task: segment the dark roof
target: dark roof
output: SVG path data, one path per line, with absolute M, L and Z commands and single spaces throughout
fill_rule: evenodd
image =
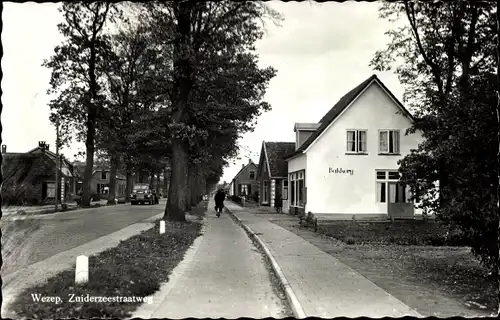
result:
M 15 185 L 27 182 L 29 183 L 31 181 L 24 181 L 27 179 L 34 179 L 33 175 L 29 174 L 36 162 L 39 157 L 38 155 L 29 154 L 23 153 L 6 153 L 2 155 L 3 157 L 2 165 L 3 179 L 3 183 L 4 187 L 7 185 Z
M 285 159 L 286 157 L 294 152 L 295 148 L 295 142 L 264 142 L 264 146 L 267 157 L 270 175 L 272 177 L 286 177 L 288 173 L 287 163 Z
M 321 124 L 317 130 L 292 154 L 287 157 L 287 159 L 301 153 L 309 147 L 322 133 L 351 103 L 373 80 L 377 80 L 378 82 L 389 94 L 396 102 L 406 115 L 410 117 L 410 119 L 414 120 L 410 112 L 409 112 L 380 80 L 376 75 L 372 75 L 367 79 L 350 91 L 339 100 L 325 115 L 319 122 Z

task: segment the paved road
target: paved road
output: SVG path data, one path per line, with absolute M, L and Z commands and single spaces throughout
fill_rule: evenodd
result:
M 2 277 L 19 269 L 48 258 L 59 253 L 76 247 L 98 238 L 109 234 L 162 212 L 167 201 L 163 198 L 158 205 L 132 205 L 128 204 L 73 211 L 31 219 L 16 221 L 2 221 L 2 250 L 3 256 Z

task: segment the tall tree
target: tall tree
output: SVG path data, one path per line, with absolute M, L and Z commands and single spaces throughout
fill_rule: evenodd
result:
M 223 52 L 227 55 L 235 55 L 254 50 L 253 45 L 262 35 L 260 23 L 262 18 L 269 16 L 274 17 L 271 10 L 264 4 L 259 2 L 205 2 L 184 1 L 170 3 L 157 7 L 153 14 L 155 27 L 165 34 L 165 38 L 171 39 L 173 50 L 173 76 L 171 104 L 171 123 L 169 127 L 172 138 L 172 169 L 168 200 L 164 218 L 181 221 L 185 220 L 185 213 L 189 191 L 189 186 L 184 182 L 188 180 L 188 173 L 190 157 L 189 150 L 197 136 L 205 133 L 197 131 L 197 127 L 190 122 L 194 111 L 190 100 L 197 82 L 199 74 L 203 71 L 201 67 L 204 57 L 213 57 L 215 53 Z M 239 80 L 247 83 L 247 87 L 257 86 L 252 79 Z M 219 65 L 218 71 L 223 70 L 223 65 Z M 239 106 L 235 106 L 236 114 Z
M 497 216 L 493 207 L 497 197 L 491 192 L 499 182 L 491 178 L 491 171 L 496 172 L 495 157 L 496 147 L 492 148 L 493 140 L 491 133 L 496 127 L 494 119 L 496 101 L 495 90 L 492 86 L 492 75 L 495 70 L 495 49 L 493 43 L 497 31 L 493 4 L 484 2 L 417 3 L 407 1 L 403 3 L 384 3 L 381 8 L 381 17 L 389 19 L 403 19 L 407 22 L 405 26 L 388 32 L 391 41 L 385 50 L 377 51 L 371 65 L 378 70 L 389 70 L 396 61 L 401 63 L 395 70 L 405 88 L 404 98 L 420 120 L 409 130 L 410 134 L 420 129 L 425 139 L 414 151 L 400 162 L 403 182 L 411 186 L 417 199 L 421 200 L 424 208 L 433 208 L 441 219 L 447 219 L 459 225 L 472 246 L 473 251 L 487 267 L 495 268 L 498 251 L 492 240 L 497 238 Z M 435 197 L 436 181 L 439 181 L 439 196 Z
M 57 94 L 56 98 L 51 102 L 50 106 L 53 114 L 51 121 L 60 120 L 62 126 L 67 128 L 66 132 L 66 143 L 68 143 L 68 136 L 75 129 L 77 138 L 85 141 L 86 151 L 86 163 L 83 184 L 83 205 L 90 205 L 90 184 L 92 175 L 95 146 L 96 123 L 99 119 L 102 106 L 105 100 L 101 89 L 103 70 L 106 64 L 105 58 L 109 53 L 110 49 L 105 28 L 107 22 L 112 21 L 115 5 L 105 2 L 79 2 L 75 3 L 65 2 L 60 9 L 66 21 L 58 25 L 58 29 L 66 38 L 63 43 L 55 48 L 55 53 L 48 61 L 44 61 L 43 65 L 52 69 L 49 94 Z

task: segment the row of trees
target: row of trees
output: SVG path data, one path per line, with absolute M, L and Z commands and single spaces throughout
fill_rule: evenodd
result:
M 479 257 L 485 266 L 498 271 L 498 171 L 497 154 L 498 150 L 497 89 L 497 46 L 495 41 L 498 37 L 497 4 L 493 2 L 406 2 L 384 3 L 380 8 L 380 16 L 391 21 L 404 19 L 406 24 L 387 33 L 391 40 L 385 49 L 376 52 L 371 64 L 376 70 L 385 71 L 397 64 L 396 72 L 405 88 L 404 100 L 414 111 L 418 120 L 409 132 L 419 130 L 426 140 L 400 162 L 403 181 L 412 187 L 415 197 L 422 202 L 423 209 L 432 209 L 442 219 L 458 225 L 470 241 L 474 254 Z
M 90 181 L 96 153 L 104 154 L 111 164 L 112 180 L 118 168 L 125 168 L 128 183 L 132 172 L 140 170 L 159 175 L 167 165 L 171 168 L 169 195 L 164 218 L 183 222 L 187 211 L 201 199 L 201 195 L 216 185 L 228 160 L 238 153 L 237 141 L 242 133 L 252 130 L 257 116 L 271 108 L 263 99 L 268 83 L 277 73 L 272 67 L 260 68 L 253 44 L 263 36 L 263 23 L 267 19 L 277 23 L 281 17 L 262 2 L 212 2 L 178 1 L 162 3 L 132 3 L 86 2 L 64 3 L 60 9 L 65 21 L 57 27 L 65 37 L 64 42 L 55 48 L 55 54 L 43 64 L 52 70 L 49 93 L 54 97 L 51 103 L 51 121 L 60 125 L 62 145 L 68 145 L 74 139 L 85 143 L 86 167 L 84 175 L 83 204 L 90 204 Z M 110 199 L 114 199 L 114 182 L 110 181 Z M 126 192 L 130 194 L 130 182 Z

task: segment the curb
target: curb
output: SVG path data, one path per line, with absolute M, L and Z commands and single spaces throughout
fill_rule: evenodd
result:
M 226 206 L 226 209 L 229 213 L 232 218 L 241 226 L 250 237 L 256 240 L 260 247 L 264 252 L 266 256 L 271 263 L 273 271 L 279 280 L 281 285 L 285 292 L 285 294 L 292 310 L 293 314 L 295 318 L 302 319 L 307 317 L 300 304 L 284 274 L 276 260 L 274 258 L 269 249 L 265 244 L 255 233 L 251 228 L 246 225 L 230 210 Z

